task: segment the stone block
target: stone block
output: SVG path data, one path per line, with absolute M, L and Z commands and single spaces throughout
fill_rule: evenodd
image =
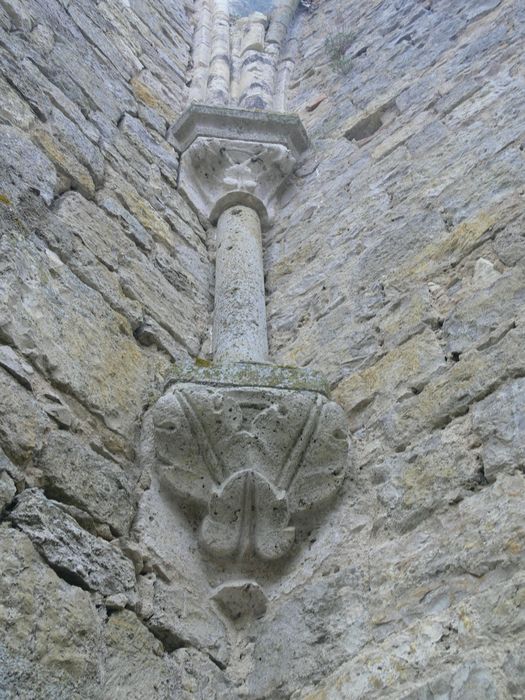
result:
M 35 449 L 41 446 L 45 432 L 50 427 L 50 422 L 32 394 L 24 388 L 8 373 L 0 368 L 0 445 L 16 463 L 23 463 L 30 459 Z
M 274 113 L 268 113 L 206 105 L 192 104 L 172 127 L 172 133 L 176 147 L 182 152 L 186 150 L 197 137 L 206 137 L 248 141 L 259 143 L 280 143 L 286 146 L 296 159 L 308 146 L 308 137 L 298 117 L 292 114 Z
M 62 175 L 64 179 L 61 184 L 61 190 L 74 188 L 81 192 L 88 198 L 93 198 L 95 191 L 95 184 L 89 170 L 70 152 L 68 148 L 55 139 L 50 131 L 44 127 L 37 127 L 34 131 L 34 138 L 41 147 L 43 151 L 54 164 L 58 173 Z
M 465 414 L 474 403 L 482 399 L 489 393 L 511 378 L 522 375 L 525 370 L 525 359 L 521 350 L 523 330 L 520 325 L 508 331 L 501 340 L 483 352 L 471 350 L 466 353 L 445 373 L 433 379 L 417 394 L 408 399 L 382 417 L 382 429 L 389 443 L 399 450 L 403 449 L 424 430 L 433 430 L 447 425 L 454 418 Z
M 124 115 L 124 117 L 120 124 L 120 129 L 130 140 L 146 159 L 149 163 L 154 163 L 160 166 L 161 170 L 167 178 L 172 180 L 176 183 L 178 168 L 178 155 L 172 147 L 165 141 L 156 141 L 144 126 L 139 120 L 128 115 Z
M 3 339 L 18 349 L 49 380 L 74 395 L 83 405 L 101 418 L 109 428 L 127 436 L 131 434 L 149 394 L 159 358 L 147 358 L 133 337 L 131 328 L 125 318 L 111 309 L 104 301 L 100 294 L 79 280 L 54 253 L 38 239 L 12 229 L 1 241 L 0 326 Z
M 481 440 L 481 448 L 485 477 L 491 482 L 495 480 L 499 474 L 518 470 L 525 471 L 525 441 L 523 437 L 525 433 L 525 379 L 520 378 L 503 386 L 497 391 L 474 405 L 471 412 L 472 427 Z
M 469 422 L 458 425 L 452 424 L 444 430 L 433 433 L 419 441 L 410 449 L 399 455 L 381 457 L 370 467 L 372 480 L 378 501 L 383 510 L 376 513 L 375 528 L 385 526 L 401 532 L 406 532 L 415 528 L 436 512 L 443 512 L 449 505 L 472 495 L 486 484 L 483 466 L 475 450 L 470 447 L 471 437 L 469 433 Z
M 3 511 L 5 507 L 9 505 L 13 499 L 16 493 L 16 486 L 14 481 L 11 477 L 6 471 L 0 470 L 0 516 Z
M 36 191 L 48 205 L 53 201 L 57 188 L 57 176 L 55 168 L 52 162 L 29 138 L 23 131 L 15 127 L 0 125 L 0 162 L 10 165 L 8 169 L 3 169 L 0 175 L 0 193 L 10 202 L 16 202 L 27 190 Z
M 235 684 L 231 681 L 227 672 L 223 673 L 207 655 L 191 648 L 181 648 L 172 654 L 173 661 L 177 664 L 177 668 L 180 675 L 180 694 L 181 700 L 192 700 L 200 694 L 213 700 L 226 700 L 235 696 Z
M 180 109 L 179 103 L 176 99 L 149 70 L 144 70 L 131 79 L 131 86 L 136 100 L 142 103 L 163 117 L 167 122 L 172 123 L 177 119 Z
M 11 699 L 15 687 L 18 697 L 28 700 L 32 697 L 74 697 L 80 686 L 90 697 L 95 697 L 98 672 L 99 624 L 98 615 L 89 593 L 65 582 L 45 563 L 26 535 L 16 529 L 0 526 L 0 548 L 3 572 L 0 578 L 0 657 L 2 661 L 0 672 L 0 695 Z
M 107 654 L 104 679 L 102 683 L 101 696 L 118 700 L 128 700 L 128 698 L 167 698 L 174 695 L 177 689 L 176 664 L 171 664 L 164 654 L 162 643 L 154 637 L 134 613 L 128 610 L 112 614 L 104 628 L 104 640 Z
M 0 107 L 0 121 L 19 128 L 24 131 L 27 131 L 34 121 L 35 117 L 29 106 L 9 84 L 3 77 L 0 77 L 0 88 L 3 96 L 2 103 Z
M 30 391 L 32 390 L 31 379 L 34 374 L 34 371 L 30 364 L 20 359 L 11 347 L 7 346 L 0 346 L 0 366 L 18 381 L 22 386 Z
M 167 650 L 172 651 L 183 646 L 191 646 L 206 653 L 214 659 L 219 666 L 227 666 L 230 654 L 230 643 L 227 628 L 215 611 L 211 603 L 201 599 L 192 589 L 191 583 L 176 582 L 167 583 L 157 578 L 154 584 L 152 606 L 152 613 L 145 622 L 150 630 L 162 641 Z
M 170 283 L 154 263 L 128 239 L 122 225 L 102 212 L 97 206 L 75 192 L 62 197 L 57 208 L 58 218 L 68 226 L 62 235 L 56 234 L 54 239 L 66 255 L 70 265 L 78 275 L 103 294 L 105 300 L 126 316 L 135 329 L 148 316 L 152 316 L 166 333 L 170 334 L 181 347 L 196 353 L 200 344 L 199 335 L 204 332 L 203 320 L 193 300 Z M 87 251 L 82 257 L 92 255 L 78 264 L 76 258 L 80 257 L 79 246 L 71 252 L 67 249 L 71 244 L 71 233 L 78 237 Z M 182 265 L 171 257 L 170 262 L 175 272 Z
M 351 429 L 357 430 L 385 415 L 395 405 L 406 398 L 420 392 L 425 385 L 445 371 L 447 367 L 444 354 L 435 335 L 429 328 L 393 349 L 373 365 L 348 376 L 341 381 L 333 394 L 344 408 L 350 420 Z
M 473 293 L 458 303 L 443 325 L 443 332 L 447 347 L 447 352 L 460 354 L 480 341 L 483 336 L 492 332 L 505 321 L 510 324 L 518 315 L 525 306 L 525 275 L 520 268 L 515 271 L 502 276 L 495 280 L 489 279 L 486 286 L 477 288 Z
M 18 497 L 16 506 L 9 516 L 11 521 L 28 536 L 34 545 L 48 563 L 61 577 L 77 586 L 109 596 L 130 591 L 135 586 L 135 572 L 131 561 L 124 556 L 118 547 L 92 535 L 81 528 L 76 521 L 53 502 L 45 498 L 41 491 L 34 489 L 27 489 Z
M 38 466 L 42 470 L 46 492 L 53 497 L 83 509 L 99 522 L 107 523 L 116 534 L 126 534 L 129 528 L 134 514 L 135 504 L 134 485 L 132 475 L 126 473 L 121 466 L 97 454 L 69 432 L 61 431 L 52 431 L 48 436 L 44 447 L 38 457 Z

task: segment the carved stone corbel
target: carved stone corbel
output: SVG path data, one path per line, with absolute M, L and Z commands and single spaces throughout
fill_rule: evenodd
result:
M 279 385 L 279 371 L 276 367 L 269 382 L 261 372 L 257 386 L 250 386 L 248 378 L 238 371 L 232 376 L 226 368 L 208 369 L 205 383 L 176 381 L 150 411 L 146 443 L 148 447 L 147 459 L 156 471 L 163 486 L 181 503 L 194 507 L 203 514 L 199 539 L 203 548 L 213 557 L 241 562 L 252 560 L 273 561 L 286 555 L 295 541 L 294 516 L 317 508 L 338 491 L 346 471 L 348 450 L 346 419 L 340 407 L 321 392 L 264 385 L 272 383 Z M 252 381 L 257 369 L 253 366 L 249 369 Z M 194 369 L 194 381 L 203 378 Z

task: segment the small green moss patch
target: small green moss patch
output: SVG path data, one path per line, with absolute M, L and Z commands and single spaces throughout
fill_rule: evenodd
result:
M 206 367 L 211 367 L 213 363 L 209 360 L 200 357 L 196 357 L 195 361 L 195 365 L 199 367 L 203 367 L 208 368 Z
M 352 44 L 355 38 L 353 33 L 349 31 L 343 26 L 341 30 L 330 34 L 325 41 L 325 50 L 331 61 L 333 66 L 337 69 L 338 72 L 345 75 L 350 71 L 351 65 L 351 59 L 345 55 Z

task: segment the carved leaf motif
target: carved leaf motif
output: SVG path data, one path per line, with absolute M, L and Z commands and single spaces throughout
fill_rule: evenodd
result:
M 221 482 L 224 476 L 222 463 L 203 423 L 191 400 L 181 390 L 162 397 L 156 405 L 153 414 L 155 458 L 160 477 L 174 494 L 206 505 L 213 487 Z
M 293 394 L 293 400 L 288 396 L 275 394 L 268 397 L 272 399 L 269 407 L 259 412 L 252 420 L 252 431 L 264 446 L 266 459 L 264 475 L 276 485 L 286 490 L 286 484 L 279 481 L 286 459 L 292 448 L 300 438 L 301 432 L 305 422 L 315 400 L 315 394 L 298 392 Z
M 268 560 L 282 556 L 293 543 L 294 531 L 288 525 L 290 515 L 316 506 L 337 492 L 343 480 L 347 464 L 348 450 L 345 415 L 339 406 L 318 393 L 253 387 L 225 388 L 179 383 L 158 402 L 153 411 L 154 439 L 154 461 L 163 481 L 176 496 L 208 506 L 208 515 L 202 526 L 202 543 L 214 554 L 223 557 L 258 557 Z
M 348 460 L 348 441 L 346 416 L 339 405 L 331 401 L 318 404 L 319 410 L 306 448 L 303 453 L 300 466 L 288 483 L 287 493 L 291 512 L 302 511 L 319 505 L 337 492 L 343 482 Z
M 285 493 L 277 491 L 260 473 L 248 470 L 244 470 L 233 475 L 211 496 L 209 514 L 202 523 L 201 540 L 205 548 L 216 556 L 244 559 L 255 555 L 264 560 L 278 559 L 286 553 L 294 542 L 295 529 L 288 526 L 289 515 Z

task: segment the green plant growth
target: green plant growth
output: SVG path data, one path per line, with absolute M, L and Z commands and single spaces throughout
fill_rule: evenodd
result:
M 329 34 L 325 41 L 325 50 L 335 68 L 343 75 L 347 75 L 351 67 L 351 58 L 346 56 L 347 51 L 353 43 L 354 35 L 343 28 L 342 30 Z

